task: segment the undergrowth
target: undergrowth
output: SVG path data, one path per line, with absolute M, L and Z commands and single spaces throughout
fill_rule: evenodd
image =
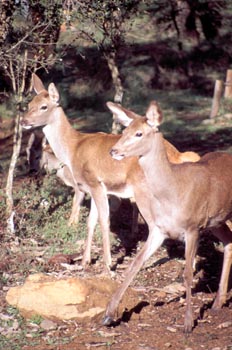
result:
M 15 207 L 15 219 L 16 235 L 21 238 L 36 237 L 40 237 L 40 239 L 56 241 L 68 242 L 68 241 L 73 243 L 77 240 L 83 239 L 86 235 L 86 217 L 88 214 L 88 208 L 82 206 L 78 225 L 68 227 L 68 220 L 71 210 L 73 195 L 71 188 L 65 186 L 54 176 L 49 175 L 36 180 L 35 179 L 31 179 L 21 182 L 20 188 L 15 189 L 14 193 Z

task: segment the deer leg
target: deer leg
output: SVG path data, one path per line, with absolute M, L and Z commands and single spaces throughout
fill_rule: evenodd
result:
M 144 263 L 162 244 L 166 236 L 160 231 L 158 227 L 154 227 L 150 233 L 146 242 L 141 250 L 136 256 L 127 270 L 126 270 L 124 282 L 120 286 L 113 295 L 107 307 L 105 315 L 103 321 L 103 325 L 108 325 L 112 324 L 115 311 L 119 304 L 125 292 L 129 285 Z
M 97 208 L 98 213 L 99 223 L 101 228 L 103 240 L 103 258 L 107 269 L 110 270 L 110 268 L 112 264 L 111 256 L 110 243 L 110 223 L 109 218 L 110 214 L 108 197 L 107 196 L 106 192 L 103 187 L 99 187 L 92 190 L 92 194 Z
M 131 200 L 132 210 L 133 210 L 132 223 L 132 237 L 134 238 L 138 233 L 138 227 L 139 211 L 137 205 L 134 201 Z
M 185 254 L 186 262 L 184 272 L 184 282 L 186 290 L 186 309 L 184 323 L 184 332 L 189 334 L 192 330 L 193 326 L 193 315 L 191 303 L 191 293 L 193 277 L 193 273 L 194 259 L 196 254 L 198 242 L 198 232 L 187 232 L 185 235 Z
M 222 271 L 219 286 L 215 300 L 212 307 L 214 309 L 220 309 L 226 301 L 227 292 L 228 288 L 228 283 L 230 272 L 232 261 L 232 233 L 228 226 L 225 224 L 219 228 L 212 230 L 213 234 L 223 242 L 225 246 L 224 247 L 224 254 Z
M 70 226 L 78 223 L 79 219 L 80 206 L 84 198 L 85 193 L 79 190 L 79 188 L 77 188 L 76 187 L 75 192 L 73 199 L 72 209 L 70 217 L 68 222 L 68 226 Z
M 87 228 L 88 232 L 87 239 L 85 243 L 85 249 L 83 255 L 82 262 L 82 266 L 85 267 L 86 265 L 91 263 L 91 248 L 94 231 L 97 223 L 98 217 L 98 211 L 93 198 L 91 196 L 91 202 L 90 211 L 87 222 Z
M 110 209 L 111 214 L 112 213 L 113 213 L 117 212 L 119 208 L 121 203 L 121 199 L 113 195 L 111 195 L 108 197 Z

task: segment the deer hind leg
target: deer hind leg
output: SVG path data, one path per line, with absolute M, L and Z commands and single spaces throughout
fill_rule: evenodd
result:
M 230 272 L 232 261 L 232 233 L 230 229 L 227 224 L 224 224 L 224 225 L 216 229 L 212 230 L 213 234 L 224 243 L 224 254 L 222 271 L 219 286 L 215 300 L 212 307 L 214 309 L 220 309 L 226 301 L 228 287 L 228 283 Z
M 132 235 L 133 238 L 137 236 L 139 229 L 138 230 L 139 220 L 139 214 L 140 216 L 139 210 L 135 201 L 133 200 L 131 200 L 132 210 L 132 227 L 131 231 Z
M 198 243 L 198 233 L 197 231 L 195 232 L 187 232 L 185 236 L 185 254 L 186 262 L 184 272 L 184 282 L 186 290 L 186 309 L 184 323 L 184 332 L 189 334 L 192 330 L 194 323 L 193 319 L 193 315 L 191 303 L 191 293 L 193 277 L 194 261 L 195 256 L 196 254 Z
M 82 261 L 82 265 L 84 268 L 91 263 L 91 248 L 94 231 L 97 223 L 98 217 L 98 211 L 93 198 L 91 197 L 90 213 L 89 214 L 87 222 L 87 232 L 88 230 L 87 238 L 85 244 L 85 249 L 83 255 Z
M 74 225 L 78 223 L 79 219 L 80 206 L 84 198 L 85 193 L 79 190 L 79 188 L 77 188 L 76 187 L 75 192 L 73 199 L 72 209 L 70 217 L 68 221 L 68 226 Z
M 113 295 L 107 307 L 105 315 L 103 321 L 103 325 L 107 326 L 113 323 L 113 319 L 115 311 L 119 304 L 125 292 L 129 285 L 144 263 L 162 244 L 165 238 L 164 234 L 156 226 L 150 233 L 147 240 L 142 248 L 136 256 L 126 271 L 124 280 L 120 287 L 116 291 Z

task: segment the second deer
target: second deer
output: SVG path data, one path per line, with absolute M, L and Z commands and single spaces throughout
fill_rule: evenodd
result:
M 232 217 L 232 155 L 220 152 L 208 153 L 195 163 L 172 164 L 168 159 L 163 137 L 158 128 L 162 121 L 162 112 L 155 101 L 150 104 L 145 117 L 137 116 L 119 105 L 109 102 L 108 106 L 120 122 L 127 126 L 118 142 L 112 147 L 111 154 L 113 158 L 122 161 L 127 157 L 138 156 L 140 165 L 144 171 L 149 189 L 152 195 L 146 205 L 151 207 L 153 224 L 150 229 L 148 239 L 127 270 L 124 281 L 112 297 L 108 305 L 103 323 L 106 325 L 111 324 L 116 309 L 128 286 L 144 263 L 161 245 L 166 238 L 185 240 L 185 251 L 186 263 L 184 273 L 184 282 L 186 289 L 186 309 L 184 323 L 184 332 L 191 332 L 194 325 L 194 319 L 191 304 L 191 290 L 193 278 L 193 265 L 198 243 L 199 234 L 207 228 L 224 243 L 224 258 L 222 272 L 218 291 L 213 305 L 214 309 L 221 308 L 226 300 L 228 281 L 232 260 L 232 232 L 225 222 Z M 143 198 L 137 198 L 143 203 Z

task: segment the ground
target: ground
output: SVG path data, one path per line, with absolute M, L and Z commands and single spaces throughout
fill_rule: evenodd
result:
M 5 349 L 65 350 L 74 349 L 80 350 L 89 349 L 137 350 L 188 349 L 196 350 L 203 349 L 232 349 L 232 335 L 230 331 L 232 326 L 232 307 L 230 299 L 221 311 L 213 312 L 210 307 L 215 295 L 214 289 L 218 281 L 218 275 L 221 265 L 221 258 L 220 247 L 207 237 L 201 240 L 201 248 L 197 257 L 197 270 L 194 281 L 193 304 L 195 319 L 195 327 L 190 335 L 183 334 L 183 320 L 185 308 L 184 290 L 182 284 L 182 276 L 184 261 L 182 257 L 183 247 L 180 243 L 167 242 L 158 252 L 157 256 L 150 259 L 144 268 L 138 275 L 131 288 L 136 291 L 134 300 L 130 302 L 134 307 L 118 315 L 118 323 L 113 327 L 105 327 L 101 325 L 102 315 L 96 319 L 81 323 L 74 320 L 67 322 L 57 321 L 51 324 L 44 322 L 36 322 L 36 319 L 25 320 L 7 306 L 5 300 L 5 295 L 10 286 L 23 282 L 24 278 L 17 267 L 28 263 L 28 275 L 36 270 L 37 265 L 46 266 L 46 273 L 57 275 L 91 277 L 103 274 L 103 265 L 100 259 L 85 271 L 78 271 L 78 261 L 74 265 L 64 266 L 50 262 L 43 257 L 43 252 L 47 247 L 40 247 L 36 252 L 29 249 L 22 255 L 22 248 L 14 242 L 8 243 L 5 247 L 8 253 L 2 263 L 1 271 L 5 271 L 5 278 L 10 275 L 7 282 L 1 290 L 1 299 L 0 312 L 2 340 L 0 348 Z M 120 282 L 123 278 L 124 271 L 133 258 L 133 254 L 119 263 L 112 278 Z M 123 256 L 123 251 L 113 253 L 114 260 Z M 22 240 L 21 244 L 27 246 L 28 242 Z M 95 253 L 101 248 L 96 248 Z M 9 347 L 6 343 L 9 339 Z M 75 265 L 77 269 L 72 270 Z

